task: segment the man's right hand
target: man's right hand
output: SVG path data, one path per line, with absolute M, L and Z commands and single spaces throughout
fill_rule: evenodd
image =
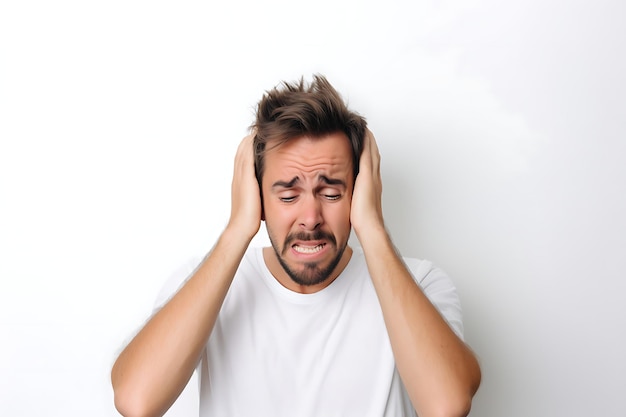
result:
M 261 200 L 254 168 L 253 133 L 243 139 L 236 154 L 232 188 L 231 218 L 226 228 L 207 257 L 175 295 L 152 317 L 121 353 L 112 369 L 111 376 L 117 410 L 123 415 L 162 416 L 177 398 L 189 380 L 207 343 L 230 285 L 251 240 L 258 231 L 261 220 Z
M 259 185 L 256 178 L 255 171 L 253 141 L 255 133 L 254 131 L 241 141 L 236 154 L 234 166 L 231 195 L 231 216 L 228 224 L 228 228 L 233 228 L 239 233 L 252 239 L 259 229 L 262 215 L 262 208 Z

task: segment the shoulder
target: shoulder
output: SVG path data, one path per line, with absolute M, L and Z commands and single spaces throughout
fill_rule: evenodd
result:
M 168 302 L 176 293 L 193 275 L 205 259 L 205 257 L 199 256 L 191 256 L 185 261 L 167 275 L 163 285 L 158 294 L 154 304 L 154 311 L 156 311 Z M 262 259 L 261 248 L 255 247 L 249 247 L 240 263 L 238 270 L 237 275 L 251 271 L 259 271 L 259 259 Z
M 193 274 L 200 265 L 203 260 L 203 258 L 199 256 L 190 257 L 179 265 L 167 275 L 163 285 L 158 294 L 154 304 L 154 310 L 155 312 L 165 305 L 187 281 Z
M 435 293 L 451 289 L 455 289 L 454 283 L 447 273 L 440 268 L 434 265 L 431 261 L 413 258 L 404 257 L 403 259 L 408 268 L 417 282 L 427 294 Z
M 434 265 L 431 261 L 412 258 L 402 258 L 416 281 L 426 295 L 439 311 L 459 337 L 463 338 L 463 333 L 462 312 L 460 300 L 455 286 L 451 278 L 440 268 Z

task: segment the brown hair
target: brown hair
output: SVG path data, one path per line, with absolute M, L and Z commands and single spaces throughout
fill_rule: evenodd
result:
M 322 75 L 314 75 L 312 83 L 306 84 L 301 77 L 300 82 L 289 83 L 285 82 L 265 93 L 257 107 L 255 123 L 251 126 L 256 132 L 253 145 L 255 150 L 255 167 L 257 179 L 260 186 L 264 168 L 264 158 L 267 144 L 272 140 L 273 146 L 279 146 L 292 139 L 307 135 L 311 137 L 318 137 L 337 132 L 344 132 L 352 144 L 354 178 L 358 174 L 360 156 L 362 152 L 366 125 L 365 119 L 357 113 L 350 111 L 340 95 Z

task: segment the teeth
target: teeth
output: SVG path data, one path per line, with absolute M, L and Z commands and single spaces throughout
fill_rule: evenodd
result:
M 296 252 L 306 254 L 311 254 L 319 252 L 322 249 L 323 245 L 319 245 L 311 247 L 305 247 L 296 245 L 293 247 Z

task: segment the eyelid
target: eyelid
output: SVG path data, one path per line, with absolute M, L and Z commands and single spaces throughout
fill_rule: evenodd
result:
M 292 202 L 298 197 L 298 193 L 284 191 L 280 193 L 279 193 L 277 197 L 278 197 L 279 201 L 289 203 L 287 202 Z
M 324 197 L 327 199 L 333 201 L 338 200 L 343 196 L 340 194 L 324 194 Z
M 342 191 L 330 188 L 327 188 L 320 190 L 319 194 L 323 197 L 327 199 L 332 201 L 340 199 L 344 194 Z

